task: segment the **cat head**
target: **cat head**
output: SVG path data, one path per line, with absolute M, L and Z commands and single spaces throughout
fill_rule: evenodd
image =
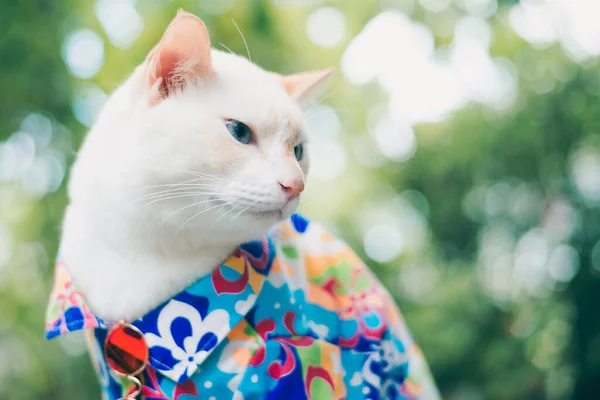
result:
M 99 208 L 119 208 L 122 218 L 143 219 L 145 224 L 172 234 L 208 234 L 216 240 L 221 237 L 240 242 L 253 239 L 281 220 L 290 216 L 298 206 L 309 168 L 309 154 L 303 129 L 303 113 L 300 105 L 332 71 L 328 70 L 285 76 L 266 71 L 239 56 L 211 49 L 207 28 L 197 16 L 180 11 L 157 44 L 126 84 L 112 95 L 87 138 L 72 172 L 70 191 L 72 201 L 96 202 Z

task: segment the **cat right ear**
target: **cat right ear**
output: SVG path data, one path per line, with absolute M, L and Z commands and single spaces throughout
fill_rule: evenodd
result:
M 147 56 L 144 69 L 144 84 L 149 96 L 150 105 L 157 104 L 175 91 L 183 89 L 189 82 L 198 79 L 205 78 L 215 75 L 211 62 L 211 49 L 208 31 L 204 23 L 194 15 L 180 10 L 167 29 L 160 42 Z
M 293 75 L 280 75 L 276 73 L 270 73 L 284 89 L 291 98 L 303 104 L 311 101 L 314 96 L 315 89 L 322 85 L 333 72 L 333 68 L 323 70 L 291 74 Z

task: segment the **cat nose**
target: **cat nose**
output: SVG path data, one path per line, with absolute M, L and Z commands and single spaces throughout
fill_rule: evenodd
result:
M 292 199 L 299 195 L 304 189 L 304 180 L 300 178 L 295 178 L 288 181 L 278 181 L 281 187 L 288 200 Z

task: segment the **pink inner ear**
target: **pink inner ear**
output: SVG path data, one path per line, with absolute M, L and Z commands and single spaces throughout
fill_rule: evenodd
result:
M 209 36 L 206 27 L 202 21 L 194 15 L 180 11 L 171 23 L 160 42 L 149 54 L 147 61 L 148 88 L 151 92 L 151 102 L 154 104 L 169 95 L 175 90 L 183 88 L 191 80 L 212 75 L 214 73 L 211 64 L 211 52 Z
M 295 99 L 298 100 L 306 96 L 329 76 L 330 76 L 333 71 L 332 69 L 300 73 L 284 76 L 278 75 L 277 78 L 279 82 L 290 96 Z

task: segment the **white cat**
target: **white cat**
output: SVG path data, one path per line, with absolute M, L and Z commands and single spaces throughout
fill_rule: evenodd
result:
M 134 320 L 186 287 L 224 261 L 239 244 L 257 238 L 278 222 L 287 218 L 296 210 L 309 167 L 308 150 L 302 128 L 302 112 L 297 102 L 329 75 L 330 70 L 287 76 L 267 72 L 239 56 L 211 49 L 207 29 L 198 17 L 181 12 L 145 61 L 109 99 L 83 144 L 71 173 L 69 188 L 70 201 L 64 220 L 61 254 L 77 286 L 85 295 L 98 317 L 109 320 Z
M 82 147 L 72 171 L 69 188 L 70 198 L 46 321 L 47 339 L 84 329 L 106 399 L 175 399 L 179 398 L 260 399 L 292 398 L 311 399 L 440 399 L 426 364 L 389 294 L 352 250 L 317 224 L 292 213 L 296 210 L 310 164 L 299 103 L 330 74 L 329 70 L 286 76 L 270 73 L 237 56 L 212 50 L 205 25 L 196 16 L 180 12 L 141 67 L 111 96 Z

